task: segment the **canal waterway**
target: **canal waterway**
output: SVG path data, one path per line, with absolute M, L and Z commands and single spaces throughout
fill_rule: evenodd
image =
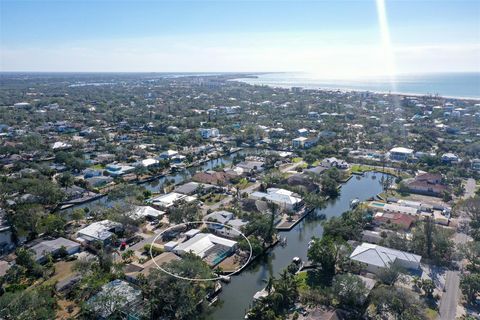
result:
M 250 307 L 253 295 L 266 286 L 265 282 L 271 275 L 276 276 L 291 263 L 293 257 L 299 257 L 303 260 L 307 260 L 307 246 L 312 237 L 322 237 L 323 230 L 319 216 L 323 215 L 327 218 L 340 215 L 344 212 L 349 210 L 351 200 L 357 198 L 361 200 L 366 200 L 382 192 L 382 187 L 380 183 L 381 173 L 368 172 L 363 176 L 354 176 L 342 186 L 340 196 L 335 199 L 329 200 L 326 207 L 311 214 L 289 231 L 281 232 L 279 236 L 287 238 L 287 246 L 283 247 L 278 245 L 254 262 L 238 275 L 233 276 L 230 283 L 225 285 L 220 295 L 220 304 L 208 319 L 223 320 L 243 319 L 246 311 Z
M 209 160 L 197 166 L 191 167 L 173 174 L 166 175 L 145 183 L 141 183 L 142 186 L 153 193 L 163 193 L 164 186 L 167 181 L 176 185 L 190 180 L 193 174 L 204 171 L 211 170 L 220 166 L 224 166 L 226 167 L 230 166 L 236 157 L 242 157 L 244 156 L 261 154 L 269 151 L 268 150 L 248 149 L 243 149 L 236 152 L 214 159 Z M 108 197 L 103 197 L 98 199 L 77 205 L 63 210 L 63 212 L 68 213 L 75 209 L 87 207 L 93 209 L 97 206 L 104 206 L 111 207 L 123 200 L 113 201 L 108 200 Z

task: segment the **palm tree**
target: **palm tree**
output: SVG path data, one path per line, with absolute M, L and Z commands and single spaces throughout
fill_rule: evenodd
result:
M 418 276 L 413 276 L 412 281 L 415 288 L 417 291 L 420 287 L 421 281 L 421 278 Z
M 272 243 L 274 235 L 275 230 L 274 228 L 275 216 L 277 212 L 278 207 L 275 203 L 271 202 L 268 202 L 267 204 L 270 211 L 271 212 L 269 224 L 269 228 L 267 234 L 265 238 L 266 242 L 271 243 Z
M 274 280 L 275 280 L 274 278 L 270 276 L 270 278 L 269 278 L 265 289 L 268 293 L 269 294 L 270 294 L 273 288 Z

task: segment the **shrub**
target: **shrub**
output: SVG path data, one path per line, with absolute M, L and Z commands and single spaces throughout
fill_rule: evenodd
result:
M 150 254 L 150 249 L 151 251 L 153 256 L 156 256 L 164 252 L 165 251 L 161 248 L 151 244 L 145 244 L 144 247 L 145 252 L 147 252 L 147 254 Z

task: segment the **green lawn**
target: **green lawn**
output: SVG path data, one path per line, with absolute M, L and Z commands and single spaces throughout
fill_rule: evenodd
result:
M 296 157 L 292 159 L 292 163 L 297 163 L 303 160 L 304 159 L 300 157 Z
M 243 189 L 247 188 L 247 187 L 252 185 L 254 183 L 249 182 L 247 179 L 243 178 L 235 185 L 235 186 L 239 188 L 239 189 Z
M 381 172 L 397 176 L 398 174 L 397 170 L 390 168 L 384 168 L 384 169 L 371 166 L 367 165 L 357 165 L 357 164 L 351 166 L 350 171 L 353 173 L 362 173 L 372 171 Z M 402 178 L 407 178 L 410 176 L 402 171 L 400 174 Z
M 226 197 L 226 195 L 220 194 L 211 194 L 213 195 L 208 195 L 200 198 L 200 200 L 206 204 L 207 205 L 211 205 L 216 203 L 220 201 Z
M 426 315 L 428 319 L 434 320 L 438 318 L 438 314 L 437 311 L 434 310 L 430 308 L 427 308 L 426 311 Z

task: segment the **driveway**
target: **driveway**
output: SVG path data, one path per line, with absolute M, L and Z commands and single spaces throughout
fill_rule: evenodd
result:
M 452 320 L 456 318 L 456 314 L 459 297 L 459 285 L 460 279 L 458 271 L 447 271 L 445 283 L 446 288 L 446 292 L 442 295 L 439 306 L 439 320 Z

